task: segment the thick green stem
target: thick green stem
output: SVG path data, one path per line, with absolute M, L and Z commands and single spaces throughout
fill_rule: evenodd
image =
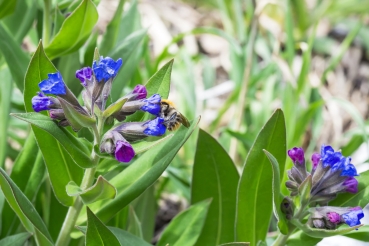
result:
M 49 43 L 51 35 L 51 13 L 50 15 L 51 9 L 51 1 L 49 0 L 44 0 L 44 4 L 43 21 L 43 30 L 42 37 L 44 46 L 47 46 Z
M 75 201 L 74 205 L 70 207 L 68 211 L 65 219 L 59 234 L 55 245 L 60 246 L 69 245 L 70 239 L 70 234 L 76 223 L 79 214 L 83 206 L 82 199 L 78 196 Z M 81 189 L 84 190 L 88 188 L 93 184 L 95 172 L 96 172 L 96 167 L 86 169 L 80 186 Z M 98 123 L 98 127 L 93 127 L 94 137 L 94 144 L 98 144 L 100 141 L 100 136 L 103 130 L 103 121 L 99 119 Z M 91 159 L 95 165 L 98 164 L 100 158 L 96 154 L 92 148 Z

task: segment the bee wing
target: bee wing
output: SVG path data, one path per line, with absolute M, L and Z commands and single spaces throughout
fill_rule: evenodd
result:
M 185 117 L 181 114 L 180 115 L 182 122 L 182 123 L 187 129 L 190 125 L 190 124 L 187 118 Z

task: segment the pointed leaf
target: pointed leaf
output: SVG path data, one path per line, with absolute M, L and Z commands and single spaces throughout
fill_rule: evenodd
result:
M 14 183 L 2 168 L 0 168 L 0 185 L 3 192 L 9 204 L 17 215 L 28 232 L 37 233 L 40 237 L 40 239 L 49 245 L 53 245 L 53 242 L 45 224 L 37 212 L 35 212 L 36 210 L 28 199 Z
M 247 242 L 230 242 L 232 243 L 227 243 L 219 245 L 220 246 L 248 246 L 251 244 Z
M 118 240 L 120 243 L 120 245 L 125 246 L 125 245 L 130 246 L 130 245 L 145 246 L 153 246 L 142 239 L 138 237 L 133 235 L 128 232 L 118 228 L 112 227 L 107 227 L 115 236 Z M 77 226 L 77 229 L 81 231 L 82 233 L 86 234 L 86 226 Z
M 96 164 L 92 162 L 92 160 L 86 155 L 84 151 L 80 149 L 70 141 L 68 137 L 56 124 L 52 119 L 46 116 L 39 113 L 19 113 L 17 114 L 11 114 L 12 116 L 30 123 L 35 126 L 43 130 L 42 132 L 46 132 L 56 139 L 65 149 L 72 158 L 76 164 L 83 168 L 90 168 L 95 166 Z
M 178 214 L 169 224 L 165 229 L 158 242 L 156 246 L 177 245 L 182 245 L 191 246 L 195 244 L 202 231 L 206 218 L 211 199 L 210 199 L 197 203 L 192 205 L 192 206 Z
M 45 131 L 32 125 L 32 129 L 35 135 L 39 147 L 43 155 L 50 179 L 53 190 L 58 200 L 65 206 L 71 206 L 73 203 L 73 198 L 68 196 L 65 190 L 65 187 L 70 180 L 79 183 L 83 174 L 83 170 L 73 163 L 76 160 L 71 160 L 70 154 L 65 150 L 53 136 L 49 134 L 45 134 Z M 47 77 L 48 73 L 56 73 L 56 69 L 46 56 L 43 50 L 42 43 L 40 43 L 30 62 L 25 79 L 25 84 L 24 97 L 25 107 L 27 112 L 33 112 L 31 100 L 34 95 L 39 91 L 38 83 Z M 60 134 L 65 135 L 53 122 L 52 132 L 56 131 Z M 87 154 L 77 154 L 78 158 L 82 157 L 84 163 L 88 158 L 83 158 Z M 50 120 L 46 112 L 38 113 L 39 116 L 47 117 Z M 70 141 L 67 140 L 65 144 L 69 146 L 76 146 L 73 144 L 70 145 Z M 79 148 L 71 147 L 75 153 L 75 151 L 79 152 Z
M 117 196 L 115 199 L 111 200 L 98 201 L 90 206 L 91 210 L 96 211 L 95 214 L 103 221 L 108 221 L 124 207 L 140 195 L 158 179 L 165 170 L 179 150 L 189 137 L 200 120 L 199 117 L 196 121 L 192 122 L 190 128 L 182 128 L 175 132 L 174 136 L 168 140 L 155 146 L 143 154 L 124 170 L 109 181 L 117 190 Z M 82 224 L 85 220 L 85 216 L 83 212 L 79 215 L 78 224 Z
M 131 234 L 136 236 L 140 238 L 143 238 L 142 228 L 141 227 L 141 223 L 138 218 L 135 212 L 133 207 L 130 204 L 129 209 L 129 218 L 127 231 L 131 233 Z
M 120 99 L 109 106 L 103 113 L 103 117 L 106 118 L 107 118 L 121 109 L 127 100 L 127 98 L 122 98 Z
M 234 227 L 236 208 L 236 199 L 239 176 L 238 172 L 233 162 L 221 145 L 210 135 L 201 129 L 200 129 L 198 137 L 194 164 L 193 169 L 193 174 L 191 190 L 191 205 L 209 198 L 213 199 L 208 212 L 204 227 L 200 236 L 195 245 L 216 245 L 228 242 L 233 241 L 234 237 Z
M 3 24 L 4 23 L 0 23 L 0 51 L 3 55 L 8 65 L 9 69 L 16 84 L 19 89 L 23 92 L 24 86 L 23 81 L 24 83 L 24 74 L 26 73 L 27 65 L 29 61 L 29 57 L 24 52 L 21 48 L 20 44 L 18 44 L 11 34 L 7 31 Z
M 76 185 L 73 181 L 69 182 L 67 186 L 66 185 L 66 190 L 69 196 L 81 196 L 81 198 L 84 204 L 88 204 L 92 203 L 96 201 L 107 199 L 111 199 L 115 198 L 116 194 L 116 190 L 114 186 L 109 183 L 103 176 L 99 176 L 95 184 L 89 188 L 85 190 L 81 190 L 79 186 Z
M 81 4 L 66 18 L 62 26 L 59 31 L 45 50 L 45 51 L 50 59 L 53 59 L 62 55 L 68 54 L 73 52 L 79 49 L 86 41 L 90 35 L 98 19 L 98 13 L 94 3 L 90 0 L 83 0 Z
M 170 87 L 170 85 L 171 73 L 174 60 L 171 60 L 167 63 L 151 77 L 145 86 L 147 90 L 147 93 L 148 97 L 152 95 L 157 93 L 158 95 L 159 93 L 162 98 L 168 98 Z M 142 121 L 144 118 L 144 112 L 140 111 L 139 111 L 134 114 L 134 115 L 127 117 L 127 121 Z
M 273 172 L 266 156 L 263 152 L 264 148 L 273 155 L 278 161 L 281 174 L 283 174 L 286 155 L 286 133 L 284 116 L 282 110 L 277 109 L 259 133 L 246 159 L 238 187 L 236 221 L 236 240 L 250 242 L 251 245 L 255 245 L 259 241 L 264 241 L 269 227 L 269 222 L 271 218 L 273 205 L 272 188 Z
M 8 127 L 9 115 L 11 106 L 12 84 L 13 86 L 12 80 L 9 69 L 8 70 L 6 66 L 3 66 L 0 70 L 0 79 L 1 83 L 0 94 L 0 119 L 1 117 L 0 126 L 0 134 L 2 137 L 0 140 L 0 162 L 1 166 L 2 166 L 5 160 L 7 154 L 8 142 L 8 137 L 7 139 L 8 131 Z
M 6 237 L 0 240 L 0 245 L 5 246 L 21 246 L 25 245 L 26 242 L 31 235 L 31 234 L 27 232 L 23 232 L 18 234 Z
M 284 213 L 282 212 L 280 207 L 283 197 L 281 196 L 280 187 L 280 177 L 281 175 L 279 169 L 279 164 L 275 157 L 272 154 L 265 150 L 263 150 L 264 152 L 267 156 L 272 166 L 273 172 L 273 208 L 274 214 L 278 221 L 278 227 L 281 233 L 285 235 L 288 233 L 288 227 L 286 217 Z
M 94 215 L 88 207 L 87 206 L 87 211 L 88 221 L 86 235 L 86 245 L 93 246 L 99 246 L 103 245 L 110 246 L 121 246 L 121 245 L 118 240 L 112 232 Z
M 75 107 L 71 104 L 65 100 L 59 97 L 58 98 L 63 109 L 65 115 L 67 119 L 70 123 L 74 130 L 79 130 L 83 127 L 90 127 L 96 125 L 96 121 L 95 118 L 92 118 L 77 111 Z

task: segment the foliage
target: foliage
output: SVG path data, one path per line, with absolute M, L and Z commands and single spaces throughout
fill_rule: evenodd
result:
M 320 207 L 311 201 L 314 175 L 309 173 L 297 189 L 298 195 L 288 199 L 290 188 L 284 184 L 292 178 L 286 172 L 296 167 L 296 163 L 286 159 L 287 149 L 303 145 L 309 154 L 318 148 L 324 124 L 322 115 L 326 107 L 340 108 L 348 112 L 355 125 L 339 140 L 337 136 L 332 144 L 341 148 L 344 156 L 350 155 L 368 141 L 367 121 L 350 101 L 329 97 L 325 92 L 327 82 L 353 43 L 361 42 L 362 48 L 368 50 L 368 28 L 361 24 L 369 8 L 359 0 L 353 2 L 331 0 L 307 5 L 306 1 L 285 1 L 261 4 L 256 1 L 204 1 L 201 5 L 219 14 L 221 25 L 195 27 L 172 38 L 156 57 L 150 50 L 150 29 L 143 28 L 137 2 L 121 0 L 104 33 L 97 29 L 99 15 L 96 0 L 62 1 L 4 1 L 0 1 L 0 134 L 0 220 L 1 224 L 0 245 L 158 245 L 253 245 L 273 243 L 277 245 L 315 245 L 324 237 L 340 235 L 368 242 L 367 227 L 313 228 L 314 216 L 307 212 Z M 157 119 L 140 108 L 128 113 L 123 108 L 140 103 L 156 94 L 164 98 L 173 98 L 179 111 L 191 121 L 190 127 L 181 126 L 178 130 L 137 140 L 137 134 L 121 133 L 135 153 L 131 160 L 124 162 L 110 148 L 108 134 L 128 122 L 139 124 Z M 212 104 L 205 95 L 218 86 L 217 72 L 205 52 L 191 53 L 181 42 L 190 37 L 215 35 L 228 44 L 230 66 L 226 72 L 233 88 L 224 100 L 217 101 L 217 114 L 209 120 L 204 109 Z M 103 61 L 103 57 L 111 57 L 113 61 L 124 60 L 112 78 L 109 97 L 103 98 L 104 91 L 94 84 L 88 101 L 85 94 L 88 89 L 76 77 L 76 70 L 85 67 L 93 67 Z M 46 96 L 51 100 L 58 100 L 63 119 L 52 118 L 52 111 L 35 112 L 33 99 L 40 90 L 40 83 L 56 72 L 62 74 L 66 88 L 76 97 Z M 158 206 L 169 193 L 173 193 L 189 206 L 174 217 L 160 235 L 153 235 Z M 330 208 L 365 206 L 369 203 L 367 170 L 359 175 L 356 194 L 343 193 L 329 201 Z M 317 31 L 322 19 L 347 30 L 337 49 L 332 50 L 333 37 L 318 37 Z M 323 54 L 328 60 L 321 73 L 312 75 L 313 59 L 316 54 Z M 144 84 L 148 98 L 130 98 L 139 84 Z M 198 66 L 202 68 L 200 87 L 196 77 Z M 283 209 L 282 204 L 292 205 L 292 212 Z M 120 112 L 126 113 L 122 122 L 116 115 Z M 309 83 L 311 77 L 318 78 L 318 84 Z M 365 165 L 358 165 L 358 170 L 364 170 Z

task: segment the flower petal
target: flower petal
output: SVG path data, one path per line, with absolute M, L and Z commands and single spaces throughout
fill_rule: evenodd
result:
M 39 83 L 39 87 L 43 93 L 45 93 L 57 95 L 64 95 L 66 94 L 66 90 L 64 82 L 60 73 L 61 72 L 55 72 L 57 73 L 52 73 L 48 74 L 48 79 L 44 80 Z
M 134 157 L 135 153 L 132 147 L 127 141 L 122 141 L 120 140 L 116 142 L 115 157 L 119 162 L 129 162 Z
M 39 112 L 43 110 L 49 110 L 49 106 L 53 104 L 53 103 L 48 97 L 44 95 L 40 92 L 39 91 L 38 95 L 34 96 L 32 99 L 32 106 L 35 112 Z
M 166 128 L 164 124 L 163 125 L 164 119 L 162 118 L 158 117 L 155 119 L 147 122 L 143 125 L 147 127 L 143 132 L 148 135 L 155 136 L 160 136 L 164 134 L 166 130 Z

